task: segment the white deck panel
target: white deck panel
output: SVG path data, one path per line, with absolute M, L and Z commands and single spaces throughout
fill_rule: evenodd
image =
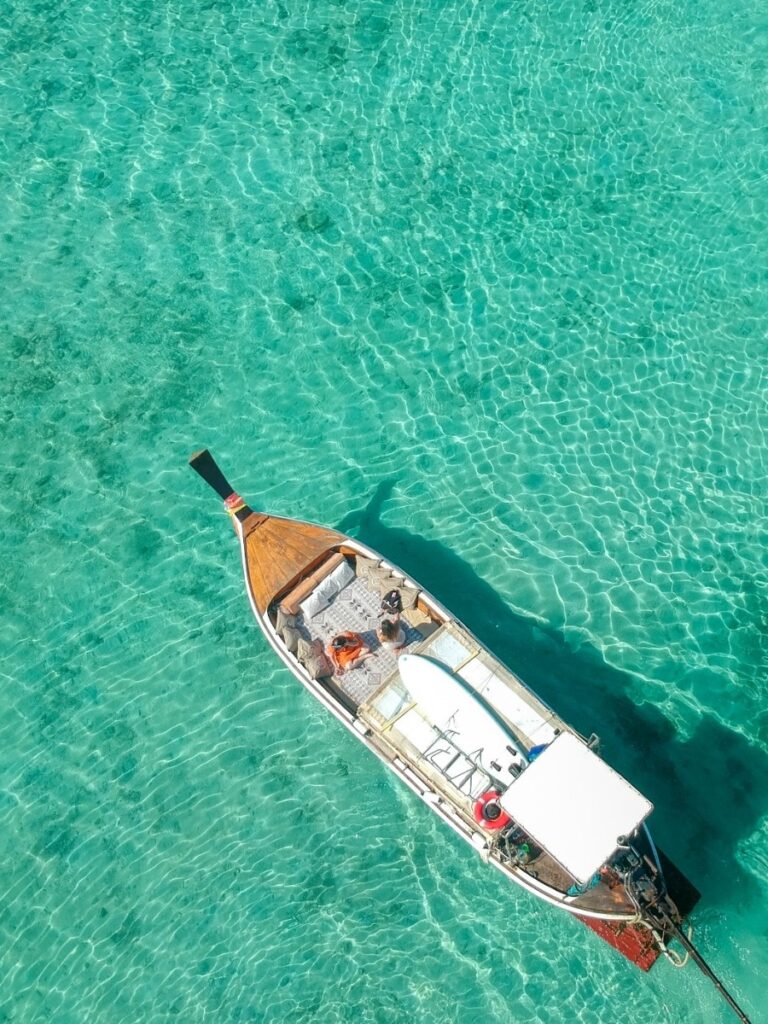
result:
M 431 657 L 438 659 L 450 670 L 455 670 L 457 666 L 472 656 L 473 652 L 477 650 L 476 646 L 448 631 L 441 631 L 430 643 L 425 652 Z
M 532 838 L 548 852 L 579 882 L 586 884 L 616 851 L 618 836 L 630 836 L 650 813 L 654 806 L 621 776 L 587 748 L 585 744 L 570 733 L 562 733 L 526 769 L 510 786 L 500 800 L 501 806 Z
M 542 717 L 537 710 L 525 702 L 520 696 L 477 657 L 459 669 L 458 674 L 495 709 L 518 727 L 523 734 L 530 739 L 533 745 L 550 742 L 555 735 L 553 726 Z
M 416 709 L 412 708 L 403 715 L 394 723 L 393 728 L 412 743 L 415 748 L 421 753 L 427 750 L 436 740 L 437 734 L 433 726 L 426 721 Z
M 385 720 L 391 719 L 403 709 L 411 701 L 407 693 L 401 693 L 395 687 L 389 686 L 377 697 L 372 706 Z

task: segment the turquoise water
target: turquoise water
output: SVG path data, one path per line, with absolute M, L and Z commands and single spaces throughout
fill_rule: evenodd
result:
M 768 792 L 766 432 L 768 20 L 746 0 L 654 3 L 265 2 L 192 4 L 19 0 L 0 16 L 2 222 L 2 610 L 0 1021 L 379 1024 L 570 1023 L 700 1024 L 733 1019 L 695 968 L 639 974 L 577 923 L 504 885 L 304 692 L 270 654 L 251 620 L 232 531 L 213 496 L 185 466 L 190 451 L 207 444 L 252 505 L 348 529 L 419 577 L 580 729 L 601 734 L 605 756 L 654 800 L 656 838 L 705 894 L 693 921 L 701 949 L 757 1022 L 768 1020 Z

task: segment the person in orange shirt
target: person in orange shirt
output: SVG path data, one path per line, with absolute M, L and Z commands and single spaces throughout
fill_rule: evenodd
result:
M 356 668 L 365 660 L 373 655 L 370 649 L 366 646 L 360 634 L 350 631 L 346 631 L 334 636 L 328 648 L 328 652 L 337 674 L 341 674 L 347 670 Z

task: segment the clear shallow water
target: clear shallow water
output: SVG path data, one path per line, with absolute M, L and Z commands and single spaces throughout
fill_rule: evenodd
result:
M 4 211 L 2 236 L 3 570 L 0 1021 L 441 1022 L 615 1022 L 630 1004 L 635 1022 L 727 1022 L 729 1012 L 693 969 L 638 975 L 578 924 L 501 885 L 275 664 L 250 619 L 228 522 L 184 463 L 192 448 L 206 443 L 253 505 L 349 529 L 420 577 L 579 728 L 600 732 L 607 757 L 655 800 L 656 837 L 705 893 L 695 920 L 700 946 L 757 1021 L 767 1019 L 768 717 L 766 710 L 766 260 L 766 25 L 748 4 L 421 4 L 117 5 L 20 3 L 1 18 Z

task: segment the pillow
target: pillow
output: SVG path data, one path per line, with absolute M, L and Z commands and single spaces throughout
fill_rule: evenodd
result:
M 390 585 L 385 589 L 391 589 L 394 585 L 392 579 L 390 570 L 382 566 L 373 566 L 369 571 L 367 579 L 371 589 L 378 590 L 383 583 L 387 583 Z
M 318 658 L 309 659 L 306 669 L 312 679 L 332 678 L 334 673 L 334 669 L 326 655 L 322 655 Z
M 324 652 L 318 656 L 309 658 L 306 662 L 305 667 L 311 678 L 316 679 L 327 677 L 332 677 L 334 673 L 333 667 Z
M 319 584 L 320 589 L 332 590 L 331 599 L 355 578 L 354 570 L 348 561 L 344 560 L 330 575 Z
M 356 556 L 356 575 L 363 580 L 369 580 L 370 572 L 378 567 L 378 562 L 360 555 Z
M 298 641 L 297 654 L 298 659 L 304 664 L 306 664 L 307 659 L 324 651 L 322 640 L 316 638 L 310 640 L 300 637 Z
M 318 588 L 312 594 L 299 605 L 299 607 L 305 619 L 309 620 L 322 611 L 330 604 L 330 598 L 326 597 Z
M 276 630 L 280 635 L 286 627 L 295 627 L 296 623 L 296 616 L 285 612 L 280 608 L 278 608 L 276 622 Z
M 345 559 L 330 575 L 323 579 L 305 601 L 301 603 L 300 607 L 305 618 L 310 619 L 326 608 L 337 594 L 355 577 L 355 573 L 350 564 Z
M 308 641 L 301 637 L 299 641 L 298 653 L 299 659 L 304 665 L 312 679 L 333 675 L 333 667 L 324 650 L 322 641 L 318 638 Z
M 282 632 L 282 637 L 289 652 L 293 654 L 297 653 L 298 644 L 300 637 L 299 631 L 293 626 L 285 626 Z
M 417 629 L 426 624 L 432 621 L 429 615 L 414 605 L 414 607 L 403 610 L 402 618 L 412 626 Z

